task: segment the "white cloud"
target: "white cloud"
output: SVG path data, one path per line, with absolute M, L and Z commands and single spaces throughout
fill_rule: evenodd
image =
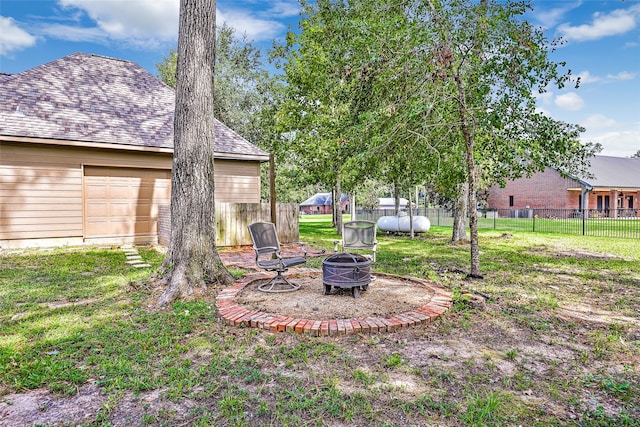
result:
M 43 36 L 50 37 L 62 40 L 77 42 L 89 42 L 100 43 L 105 41 L 108 39 L 108 35 L 102 30 L 96 27 L 83 27 L 60 24 L 45 24 L 37 27 L 38 32 Z
M 600 154 L 604 155 L 626 157 L 630 156 L 640 150 L 640 130 L 623 130 L 619 131 L 615 131 L 597 134 L 586 132 L 580 138 L 582 142 L 590 142 L 599 143 L 603 146 L 603 150 Z
M 552 117 L 552 114 L 546 109 L 544 107 L 536 106 L 535 111 L 538 115 L 539 114 L 549 117 Z
M 230 26 L 234 28 L 238 34 L 246 34 L 248 39 L 253 41 L 270 40 L 282 33 L 286 29 L 285 25 L 280 22 L 274 20 L 264 19 L 253 16 L 245 10 L 230 10 L 222 11 L 218 8 L 217 17 L 217 23 L 225 22 Z
M 617 74 L 609 74 L 607 75 L 607 79 L 612 80 L 624 80 L 622 81 L 634 80 L 636 76 L 636 73 L 626 72 L 628 71 L 624 71 Z
M 587 84 L 599 82 L 608 83 L 619 81 L 630 81 L 635 79 L 638 74 L 626 71 L 622 71 L 616 74 L 608 74 L 604 77 L 592 75 L 589 71 L 585 70 L 575 76 L 574 80 L 580 79 L 581 84 Z
M 580 73 L 575 76 L 580 79 L 581 84 L 583 84 L 594 83 L 602 80 L 602 78 L 600 77 L 594 76 L 588 71 L 584 71 Z
M 626 33 L 636 27 L 636 20 L 640 12 L 640 5 L 624 9 L 617 9 L 607 14 L 599 13 L 594 13 L 592 23 L 573 26 L 568 23 L 561 24 L 557 30 L 568 40 L 578 41 L 595 40 L 610 36 Z
M 607 128 L 614 126 L 618 123 L 615 120 L 598 113 L 599 114 L 594 114 L 587 117 L 587 118 L 580 122 L 580 125 L 584 127 L 588 130 L 593 130 Z
M 60 5 L 66 8 L 83 10 L 96 24 L 98 29 L 102 31 L 107 37 L 114 40 L 123 41 L 140 46 L 153 46 L 163 42 L 173 41 L 177 40 L 179 11 L 179 0 L 59 0 Z M 96 35 L 95 31 L 88 31 L 87 35 L 91 37 Z
M 296 16 L 300 13 L 300 5 L 298 1 L 288 0 L 281 0 L 277 1 L 271 1 L 269 10 L 265 13 L 268 15 L 280 18 L 287 18 L 291 17 Z
M 0 55 L 6 55 L 12 52 L 19 51 L 32 46 L 36 43 L 37 38 L 19 27 L 15 20 L 13 18 L 0 16 Z
M 539 93 L 538 91 L 534 91 L 532 94 L 535 99 L 540 101 L 545 105 L 549 105 L 553 101 L 554 93 L 550 91 L 542 92 L 544 93 Z
M 555 105 L 564 110 L 573 111 L 577 111 L 581 110 L 584 106 L 584 100 L 578 95 L 572 92 L 566 94 L 558 95 L 554 100 Z
M 100 43 L 104 44 L 116 42 L 139 48 L 165 48 L 168 43 L 175 45 L 178 34 L 179 10 L 179 0 L 56 0 L 65 12 L 64 22 L 49 22 L 32 24 L 31 29 L 35 35 L 70 41 Z M 218 25 L 225 21 L 240 34 L 246 34 L 249 40 L 256 41 L 270 40 L 280 35 L 286 30 L 286 25 L 279 20 L 297 15 L 300 11 L 299 3 L 294 0 L 276 0 L 267 4 L 267 9 L 258 10 L 256 6 L 251 4 L 222 11 L 218 9 L 216 14 Z M 37 38 L 20 29 L 11 18 L 3 18 L 0 29 L 2 54 L 27 47 L 35 43 Z M 56 21 L 62 20 L 58 16 Z
M 534 17 L 543 27 L 550 28 L 554 26 L 563 19 L 564 15 L 574 9 L 580 6 L 583 2 L 579 1 L 577 2 L 563 2 L 561 7 L 545 10 L 537 9 L 537 4 L 545 4 L 541 2 L 536 2 L 534 12 Z

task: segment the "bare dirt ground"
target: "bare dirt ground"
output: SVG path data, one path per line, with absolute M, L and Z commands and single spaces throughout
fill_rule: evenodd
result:
M 163 390 L 156 390 L 138 395 L 128 392 L 116 398 L 104 396 L 97 384 L 90 383 L 81 387 L 75 395 L 62 397 L 44 389 L 33 390 L 29 392 L 6 395 L 0 398 L 0 426 L 5 427 L 48 426 L 71 426 L 92 425 L 101 412 L 111 427 L 128 427 L 140 425 L 140 421 L 145 416 L 157 416 L 163 412 L 172 414 L 178 419 L 186 417 L 191 409 L 196 406 L 196 402 L 186 398 L 177 404 L 161 397 Z
M 262 292 L 257 289 L 258 285 L 264 281 L 252 283 L 242 291 L 236 301 L 241 306 L 255 310 L 271 313 L 275 313 L 295 318 L 318 319 L 356 318 L 373 316 L 385 318 L 420 307 L 429 303 L 434 292 L 432 286 L 428 282 L 420 280 L 380 274 L 374 274 L 374 279 L 366 292 L 360 292 L 360 299 L 353 298 L 351 289 L 332 288 L 331 295 L 324 295 L 324 289 L 321 272 L 304 275 L 288 274 L 289 280 L 301 286 L 297 291 L 282 293 L 272 293 Z

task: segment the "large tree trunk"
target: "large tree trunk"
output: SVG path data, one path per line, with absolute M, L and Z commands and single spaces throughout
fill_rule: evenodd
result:
M 467 235 L 466 231 L 468 207 L 467 208 L 468 198 L 468 190 L 469 188 L 467 182 L 459 185 L 460 189 L 459 194 L 453 209 L 453 222 L 452 243 L 454 243 L 467 240 Z
M 215 52 L 215 0 L 181 0 L 178 48 L 176 99 L 174 125 L 174 145 L 171 204 L 171 241 L 163 266 L 166 270 L 164 280 L 168 286 L 158 302 L 163 305 L 194 293 L 196 287 L 204 289 L 210 284 L 226 285 L 232 283 L 233 279 L 221 262 L 215 244 L 216 239 L 214 189 L 214 143 L 215 133 L 214 114 L 213 71 Z

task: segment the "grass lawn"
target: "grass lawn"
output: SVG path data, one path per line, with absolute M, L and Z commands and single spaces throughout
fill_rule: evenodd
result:
M 145 281 L 153 269 L 135 269 L 127 265 L 122 251 L 96 248 L 11 251 L 0 252 L 0 419 L 31 395 L 46 396 L 39 417 L 32 414 L 28 425 L 55 424 L 44 417 L 56 408 L 62 413 L 56 425 L 75 425 L 314 426 L 519 425 L 640 426 L 640 242 L 632 240 L 517 232 L 481 231 L 482 280 L 467 281 L 464 274 L 469 264 L 468 245 L 449 245 L 450 229 L 436 227 L 418 238 L 380 235 L 376 271 L 431 279 L 454 291 L 454 307 L 439 321 L 425 327 L 377 335 L 318 337 L 228 327 L 217 320 L 212 299 L 180 302 L 165 310 L 153 305 L 160 292 Z M 332 250 L 336 235 L 326 216 L 303 216 L 300 223 L 301 239 L 317 248 Z M 163 254 L 139 247 L 143 259 L 158 267 Z M 468 297 L 474 291 L 491 297 L 482 304 Z M 312 259 L 308 265 L 320 268 L 321 259 Z M 71 409 L 80 407 L 85 411 L 77 417 Z

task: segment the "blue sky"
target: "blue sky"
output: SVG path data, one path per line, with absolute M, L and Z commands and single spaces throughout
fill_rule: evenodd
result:
M 555 89 L 538 98 L 539 109 L 557 119 L 583 125 L 587 130 L 582 139 L 602 143 L 604 155 L 629 156 L 640 150 L 640 0 L 615 0 L 607 1 L 585 0 L 533 0 L 534 11 L 526 16 L 534 24 L 545 28 L 549 38 L 563 37 L 566 43 L 554 52 L 552 58 L 557 61 L 566 61 L 573 74 L 581 77 L 582 83 L 577 91 L 570 85 L 561 90 Z M 93 53 L 134 61 L 156 75 L 155 65 L 176 44 L 179 0 L 0 0 L 0 72 L 17 73 L 75 52 Z M 289 25 L 295 28 L 300 8 L 296 0 L 217 0 L 217 19 L 219 23 L 225 21 L 262 48 L 270 48 L 272 39 L 282 39 Z

